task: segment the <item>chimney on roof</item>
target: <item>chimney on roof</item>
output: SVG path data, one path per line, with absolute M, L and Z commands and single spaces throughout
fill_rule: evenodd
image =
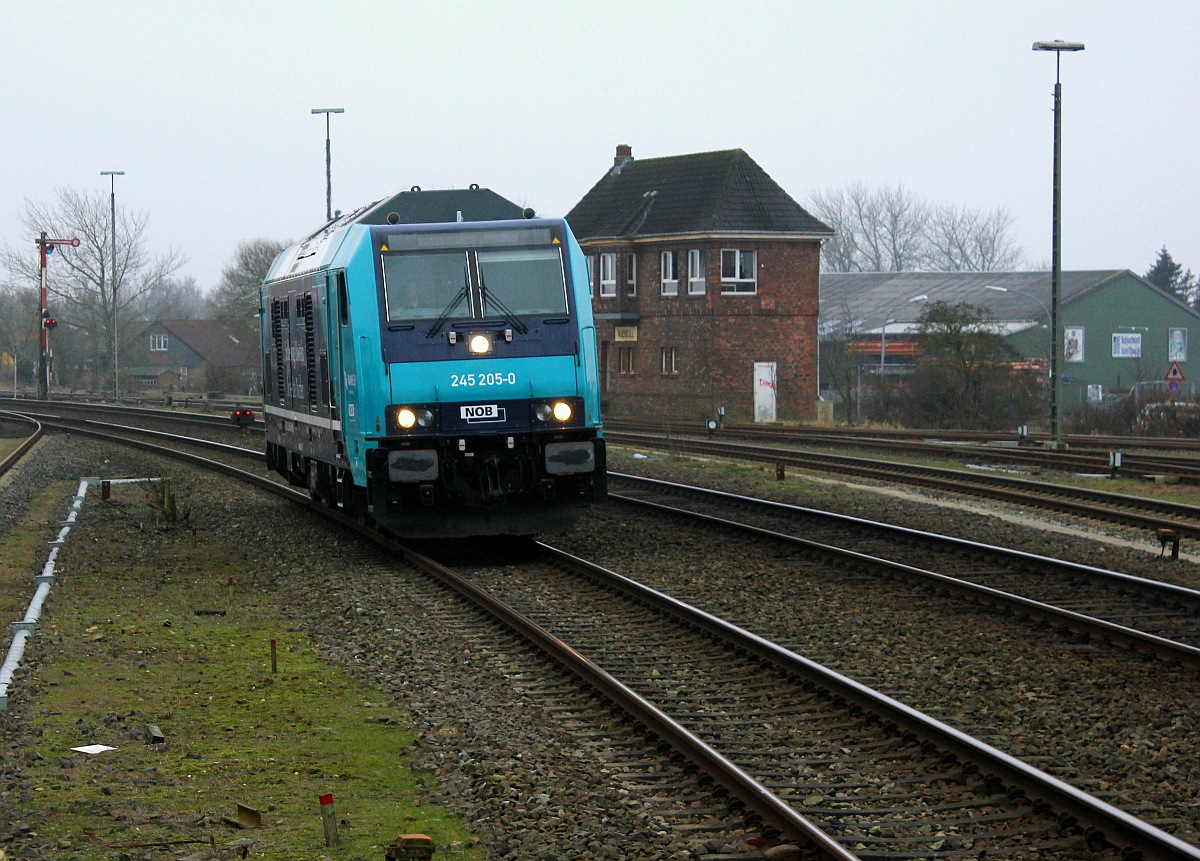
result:
M 613 175 L 619 174 L 625 165 L 633 160 L 632 149 L 630 145 L 626 144 L 616 145 L 616 152 L 614 160 L 614 166 L 612 170 Z

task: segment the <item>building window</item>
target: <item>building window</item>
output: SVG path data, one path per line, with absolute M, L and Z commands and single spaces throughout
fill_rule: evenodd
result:
M 662 361 L 662 372 L 665 374 L 677 374 L 678 370 L 676 360 L 676 352 L 674 347 L 669 347 L 663 346 L 661 355 Z
M 596 255 L 588 255 L 587 258 L 588 278 L 589 286 L 589 294 L 594 296 L 595 290 L 595 283 Z
M 636 371 L 635 352 L 635 348 L 631 346 L 623 346 L 618 348 L 618 373 L 624 375 L 633 375 Z
M 168 351 L 168 336 L 165 334 L 152 334 L 150 337 L 150 351 Z
M 616 295 L 616 253 L 603 253 L 599 255 L 600 269 L 600 297 L 612 297 Z
M 699 295 L 705 293 L 705 267 L 704 254 L 701 249 L 691 249 L 688 253 L 688 295 Z
M 637 259 L 636 254 L 630 253 L 626 255 L 626 296 L 636 296 L 636 281 Z
M 661 257 L 661 293 L 665 296 L 678 296 L 678 252 L 670 251 L 663 251 Z
M 756 250 L 734 249 L 721 249 L 721 276 L 723 292 L 738 293 L 756 293 L 757 254 Z

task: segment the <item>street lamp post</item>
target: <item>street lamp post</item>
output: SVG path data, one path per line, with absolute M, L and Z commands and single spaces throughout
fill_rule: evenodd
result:
M 1056 449 L 1064 446 L 1059 411 L 1061 399 L 1061 375 L 1058 371 L 1058 363 L 1062 347 L 1060 301 L 1061 255 L 1061 98 L 1060 65 L 1062 51 L 1075 52 L 1084 50 L 1084 43 L 1055 40 L 1034 42 L 1033 51 L 1054 51 L 1056 58 L 1056 80 L 1053 96 L 1054 131 L 1053 150 L 1052 251 L 1051 312 L 1052 347 L 1050 359 L 1051 386 L 1050 415 L 1050 445 Z
M 888 325 L 896 320 L 885 315 L 884 322 L 881 331 L 881 349 L 879 371 L 881 376 L 885 374 L 884 368 L 886 359 L 886 331 Z M 905 300 L 892 306 L 889 313 L 907 303 L 914 303 L 924 301 L 928 299 L 927 294 L 921 294 Z
M 331 184 L 331 154 L 330 131 L 330 114 L 336 113 L 339 114 L 344 113 L 344 108 L 322 108 L 320 109 L 312 109 L 312 114 L 324 114 L 326 118 L 326 168 L 327 190 L 327 211 L 326 215 L 327 221 L 332 221 Z
M 117 321 L 118 323 L 117 308 L 118 288 L 117 269 L 116 224 L 115 199 L 115 176 L 124 175 L 125 171 L 101 171 L 100 176 L 110 176 L 111 265 L 112 299 L 112 337 L 113 359 L 114 401 L 119 401 L 119 375 Z
M 1012 293 L 1018 295 L 1024 296 L 1034 301 L 1041 307 L 1047 318 L 1048 322 L 1052 319 L 1051 313 L 1045 302 L 1033 294 L 1025 291 L 993 285 L 985 285 L 983 289 L 1006 293 Z

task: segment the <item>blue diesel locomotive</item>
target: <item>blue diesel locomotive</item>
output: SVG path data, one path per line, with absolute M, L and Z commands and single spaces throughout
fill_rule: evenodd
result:
M 526 535 L 563 530 L 606 494 L 606 457 L 601 425 L 597 353 L 586 259 L 565 221 L 557 219 L 464 220 L 461 207 L 449 219 L 436 220 L 450 193 L 414 190 L 334 220 L 276 257 L 261 290 L 264 415 L 268 466 L 317 498 L 406 538 L 438 538 L 475 535 Z M 475 198 L 493 193 L 474 187 L 449 203 L 472 210 Z

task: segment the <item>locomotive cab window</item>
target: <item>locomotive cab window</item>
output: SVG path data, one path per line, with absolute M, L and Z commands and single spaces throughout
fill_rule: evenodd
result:
M 423 248 L 409 250 L 390 250 L 382 254 L 387 315 L 389 322 L 445 319 L 451 317 L 478 319 L 527 315 L 559 315 L 568 313 L 567 289 L 560 246 L 489 248 L 480 243 L 480 247 L 462 248 L 462 237 L 454 237 L 453 248 L 445 250 L 430 249 L 434 236 L 421 236 Z
M 458 315 L 466 313 L 467 301 L 467 259 L 463 251 L 384 254 L 383 261 L 389 321 L 434 319 L 443 314 Z
M 563 314 L 567 312 L 566 286 L 563 274 L 561 255 L 557 248 L 532 248 L 516 250 L 482 250 L 478 252 L 479 278 L 483 299 L 484 316 L 504 316 L 505 309 L 514 314 Z

